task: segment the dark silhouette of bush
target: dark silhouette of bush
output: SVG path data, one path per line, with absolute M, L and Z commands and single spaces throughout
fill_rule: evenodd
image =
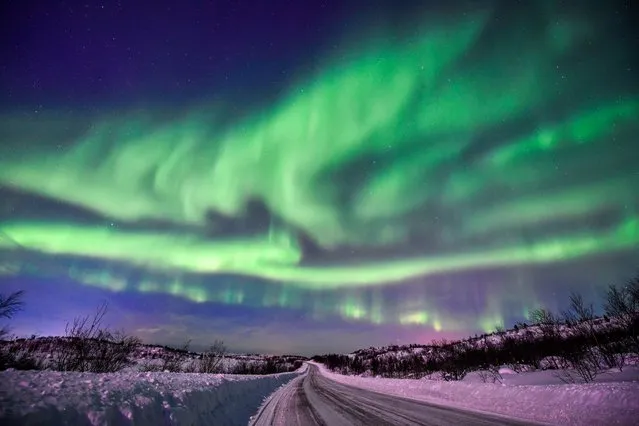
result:
M 63 342 L 62 347 L 55 354 L 54 369 L 61 371 L 70 371 L 104 373 L 116 372 L 121 370 L 132 363 L 131 357 L 136 349 L 140 346 L 141 342 L 137 337 L 127 335 L 122 331 L 113 331 L 103 326 L 102 322 L 109 306 L 104 302 L 97 309 L 94 316 L 76 317 L 72 323 L 68 323 L 65 329 L 66 338 Z
M 199 373 L 216 373 L 220 372 L 220 365 L 226 353 L 226 348 L 224 344 L 221 340 L 215 340 L 215 342 L 211 345 L 207 351 L 203 353 L 199 361 Z
M 0 371 L 12 368 L 18 370 L 40 370 L 43 368 L 42 361 L 35 357 L 32 350 L 27 347 L 23 347 L 15 349 L 3 344 L 0 348 Z M 24 294 L 23 290 L 6 295 L 0 294 L 0 318 L 10 319 L 24 307 L 23 299 Z M 4 340 L 8 335 L 10 330 L 7 326 L 3 326 L 0 330 L 0 340 Z

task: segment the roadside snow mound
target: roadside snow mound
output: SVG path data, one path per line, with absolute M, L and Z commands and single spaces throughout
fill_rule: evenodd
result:
M 134 425 L 138 426 L 223 424 L 228 425 L 246 425 L 264 399 L 278 387 L 298 376 L 299 372 L 262 376 L 243 376 L 185 373 L 120 373 L 106 374 L 42 371 L 6 371 L 0 373 L 0 423 L 5 426 L 20 425 L 80 425 L 84 426 L 107 425 Z
M 324 365 L 316 364 L 320 368 L 322 374 L 337 382 L 386 394 L 429 402 L 440 405 L 500 414 L 512 417 L 553 424 L 570 425 L 608 426 L 615 425 L 635 425 L 639 415 L 639 381 L 578 384 L 529 385 L 504 385 L 488 383 L 450 382 L 428 380 L 376 378 L 342 375 L 328 371 Z

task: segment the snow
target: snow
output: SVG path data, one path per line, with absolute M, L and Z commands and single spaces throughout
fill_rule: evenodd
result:
M 131 372 L 137 372 L 162 371 L 163 359 L 167 358 L 176 362 L 183 372 L 187 372 L 197 365 L 200 354 L 196 352 L 189 352 L 156 345 L 143 344 L 136 348 L 130 358 L 131 364 L 120 371 Z M 275 365 L 276 370 L 271 373 L 294 371 L 297 362 L 301 363 L 308 358 L 294 355 L 244 354 L 226 353 L 218 366 L 219 372 L 228 374 L 265 373 L 254 370 L 266 367 L 269 360 Z M 0 341 L 0 350 L 16 353 L 23 353 L 28 355 L 41 363 L 43 369 L 55 369 L 52 364 L 58 354 L 63 350 L 66 337 L 56 336 L 23 338 Z M 243 366 L 253 368 L 253 371 L 237 371 Z
M 261 403 L 268 406 L 272 392 L 304 373 L 304 367 L 296 372 L 264 376 L 250 376 L 185 373 L 150 373 L 126 372 L 107 374 L 43 371 L 6 371 L 0 373 L 0 423 L 5 426 L 46 424 L 52 426 L 70 424 L 87 425 L 191 425 L 206 424 L 245 425 Z M 478 375 L 471 373 L 461 382 L 447 382 L 422 379 L 395 379 L 349 376 L 333 373 L 318 365 L 323 375 L 337 382 L 382 393 L 476 411 L 488 412 L 546 423 L 568 425 L 634 425 L 639 415 L 639 367 L 630 367 L 621 371 L 611 371 L 598 377 L 596 383 L 582 384 L 562 384 L 548 371 L 520 373 L 502 369 L 503 384 L 483 383 Z
M 605 374 L 595 383 L 581 384 L 557 384 L 548 372 L 535 372 L 516 374 L 503 374 L 504 380 L 503 384 L 483 383 L 471 375 L 467 380 L 458 382 L 448 382 L 423 379 L 394 379 L 370 377 L 350 376 L 330 372 L 322 364 L 317 364 L 324 376 L 341 383 L 390 395 L 394 395 L 468 410 L 488 412 L 545 423 L 567 425 L 635 425 L 639 416 L 639 370 L 635 368 L 628 368 L 621 372 Z
M 104 374 L 44 371 L 9 371 L 0 372 L 0 423 L 5 426 L 18 425 L 46 425 L 51 426 L 72 424 L 83 425 L 134 425 L 138 426 L 219 424 L 230 425 L 246 425 L 263 400 L 277 388 L 298 376 L 300 372 L 255 376 L 187 373 L 143 373 L 127 372 Z
M 260 406 L 254 415 L 250 417 L 249 426 L 253 426 L 259 417 L 264 417 L 270 419 L 272 424 L 279 424 L 274 420 L 278 414 L 276 411 L 279 406 L 278 401 L 282 400 L 286 401 L 292 397 L 295 390 L 295 382 L 299 380 L 304 380 L 308 365 L 306 362 L 297 372 L 299 376 L 288 382 L 283 384 L 277 389 L 272 392 L 269 396 L 265 398 Z
M 531 371 L 518 373 L 508 368 L 501 368 L 499 371 L 501 375 L 501 382 L 505 385 L 558 385 L 565 384 L 561 377 L 563 372 L 560 370 L 545 370 Z M 627 366 L 621 372 L 617 369 L 610 369 L 597 375 L 594 381 L 595 383 L 628 382 L 639 381 L 639 367 L 635 366 Z M 479 382 L 481 379 L 477 372 L 471 372 L 464 378 L 463 382 Z

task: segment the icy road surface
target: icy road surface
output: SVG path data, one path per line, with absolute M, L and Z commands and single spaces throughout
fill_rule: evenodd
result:
M 462 410 L 394 396 L 390 396 L 338 383 L 322 375 L 317 366 L 309 364 L 307 373 L 294 379 L 271 396 L 251 422 L 252 426 L 273 425 L 322 425 L 331 426 L 354 425 L 508 425 L 530 425 L 535 424 L 492 415 Z

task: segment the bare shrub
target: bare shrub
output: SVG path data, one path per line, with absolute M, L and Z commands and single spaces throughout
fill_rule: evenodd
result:
M 18 348 L 12 348 L 7 345 L 0 346 L 0 371 L 11 368 L 19 370 L 39 370 L 43 369 L 43 362 L 35 356 L 28 346 L 22 346 Z M 19 291 L 6 295 L 0 294 L 0 318 L 10 319 L 23 308 L 24 304 L 22 300 L 24 293 L 23 291 Z M 8 337 L 9 331 L 9 327 L 5 326 L 0 329 L 0 340 L 4 340 Z
M 581 295 L 573 292 L 570 296 L 570 304 L 568 310 L 564 311 L 563 316 L 566 323 L 572 324 L 572 333 L 569 345 L 564 352 L 563 356 L 573 371 L 569 374 L 574 374 L 584 382 L 592 382 L 601 371 L 600 354 L 599 348 L 602 346 L 602 341 L 596 330 L 594 321 L 595 317 L 594 312 L 594 308 L 592 304 L 586 305 Z
M 621 342 L 610 342 L 599 347 L 600 358 L 604 366 L 610 369 L 617 369 L 621 372 L 626 364 L 627 352 L 627 345 Z
M 162 362 L 159 371 L 175 373 L 178 372 L 183 372 L 183 368 L 184 354 L 188 354 L 190 345 L 190 340 L 187 340 L 183 345 L 178 348 L 173 348 L 167 347 L 162 353 L 161 358 Z
M 537 309 L 530 312 L 529 317 L 532 323 L 536 325 L 540 330 L 543 336 L 548 337 L 555 337 L 558 333 L 558 327 L 561 321 L 561 319 L 551 311 L 544 309 Z
M 71 324 L 68 323 L 65 329 L 66 339 L 57 354 L 54 364 L 56 369 L 62 371 L 73 371 L 103 373 L 116 372 L 131 364 L 130 358 L 141 343 L 137 337 L 127 335 L 122 331 L 113 331 L 102 325 L 108 307 L 107 303 L 102 303 L 97 309 L 94 316 L 76 317 Z
M 561 358 L 560 369 L 556 370 L 553 375 L 568 384 L 577 383 L 588 383 L 593 382 L 600 371 L 598 360 L 592 358 L 584 355 L 584 353 L 576 351 L 577 352 L 570 352 L 566 358 Z
M 560 370 L 565 369 L 567 364 L 564 358 L 556 355 L 552 355 L 547 357 L 542 360 L 542 370 Z
M 598 374 L 601 372 L 600 364 L 598 359 L 589 348 L 586 350 L 573 356 L 569 360 L 572 369 L 577 376 L 581 378 L 584 383 L 593 382 Z
M 607 293 L 606 302 L 604 306 L 606 314 L 615 320 L 626 335 L 627 346 L 627 351 L 639 355 L 639 274 L 624 286 L 620 287 L 610 285 Z
M 488 366 L 488 368 L 484 370 L 479 370 L 478 374 L 483 383 L 497 383 L 501 384 L 503 379 L 503 378 L 499 372 L 499 366 Z
M 215 340 L 208 350 L 202 354 L 199 365 L 199 373 L 215 373 L 219 372 L 219 368 L 222 361 L 226 353 L 226 348 L 224 344 L 221 340 Z
M 439 348 L 438 354 L 440 365 L 440 376 L 445 381 L 458 381 L 463 379 L 470 370 L 470 365 L 467 361 L 466 357 L 470 352 L 470 348 L 465 344 L 461 342 L 457 343 L 451 343 Z
M 12 350 L 7 350 L 3 347 L 0 351 L 0 371 L 11 368 L 17 370 L 43 370 L 45 367 L 43 360 L 27 348 L 23 348 Z

